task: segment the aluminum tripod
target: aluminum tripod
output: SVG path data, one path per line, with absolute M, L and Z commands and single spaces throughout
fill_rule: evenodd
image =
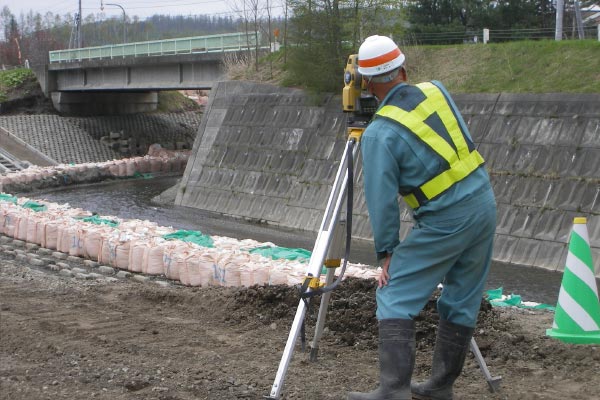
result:
M 338 169 L 308 266 L 307 278 L 318 282 L 320 277 L 323 265 L 328 266 L 325 281 L 325 287 L 331 287 L 336 267 L 340 266 L 341 256 L 343 245 L 343 233 L 346 227 L 346 222 L 340 218 L 341 211 L 344 199 L 348 191 L 348 185 L 354 185 L 349 180 L 349 172 L 348 163 L 356 164 L 360 151 L 360 137 L 365 129 L 361 128 L 349 128 L 349 138 Z M 279 399 L 296 343 L 300 334 L 310 298 L 300 300 L 288 337 L 270 394 L 264 398 L 271 399 Z M 311 342 L 310 361 L 316 361 L 318 353 L 318 345 L 324 329 L 331 291 L 326 291 L 321 296 L 321 301 L 313 341 Z M 501 377 L 492 377 L 474 339 L 470 343 L 470 347 L 485 377 L 491 392 L 495 392 L 498 388 Z M 308 292 L 314 289 L 318 290 L 316 285 L 309 285 Z M 350 173 L 352 179 L 354 174 Z

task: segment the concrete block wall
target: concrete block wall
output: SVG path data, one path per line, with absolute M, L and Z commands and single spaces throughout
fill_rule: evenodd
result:
M 95 139 L 99 140 L 111 132 L 123 132 L 124 137 L 132 138 L 147 146 L 154 143 L 159 143 L 170 149 L 175 149 L 177 143 L 185 143 L 188 149 L 192 147 L 202 114 L 200 112 L 189 111 L 180 113 L 154 113 L 116 116 L 76 117 L 65 117 L 66 120 L 84 130 Z
M 454 95 L 459 106 L 490 172 L 498 205 L 498 220 L 494 258 L 501 261 L 556 270 L 564 269 L 568 248 L 568 244 L 574 217 L 581 216 L 587 217 L 587 224 L 595 266 L 596 276 L 600 276 L 600 95 L 592 94 L 492 94 L 488 95 Z
M 281 226 L 314 231 L 318 230 L 346 140 L 345 118 L 339 97 L 324 98 L 318 105 L 301 91 L 245 82 L 220 82 L 213 89 L 194 144 L 194 148 L 178 190 L 176 204 L 204 209 Z M 572 224 L 574 216 L 586 216 L 597 276 L 600 270 L 600 95 L 538 95 L 480 94 L 476 95 L 456 95 L 455 99 L 487 164 L 498 201 L 498 225 L 494 258 L 501 261 L 556 270 L 564 268 Z M 354 237 L 368 239 L 372 237 L 362 189 L 362 176 L 358 168 L 353 219 Z M 401 200 L 401 238 L 405 238 L 412 227 L 411 213 Z
M 8 131 L 41 152 L 59 163 L 81 163 L 103 161 L 119 158 L 118 154 L 94 139 L 85 131 L 73 124 L 65 123 L 64 119 L 57 115 L 17 115 L 15 116 L 0 116 L 0 126 L 5 127 Z
M 178 143 L 185 143 L 188 149 L 193 144 L 197 129 L 201 120 L 201 113 L 195 112 L 142 114 L 121 116 L 73 117 L 64 117 L 52 114 L 0 116 L 0 126 L 6 128 L 9 132 L 37 150 L 60 163 L 73 163 L 100 162 L 124 157 L 123 155 L 113 150 L 99 141 L 101 137 L 108 135 L 112 131 L 122 131 L 129 137 L 137 138 L 147 146 L 154 143 L 158 143 L 169 149 L 175 149 Z
M 346 140 L 344 115 L 338 108 L 339 100 L 329 96 L 319 99 L 317 104 L 300 90 L 286 89 L 264 84 L 255 84 L 247 82 L 220 82 L 212 91 L 194 145 L 175 203 L 181 205 L 200 208 L 276 225 L 314 231 L 319 229 L 324 209 Z

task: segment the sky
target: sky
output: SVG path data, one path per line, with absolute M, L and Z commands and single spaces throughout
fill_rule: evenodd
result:
M 104 12 L 107 18 L 122 16 L 123 10 L 116 6 L 109 6 L 105 4 L 119 4 L 125 11 L 126 15 L 130 18 L 135 15 L 143 19 L 155 14 L 172 15 L 230 15 L 237 16 L 233 11 L 235 3 L 241 4 L 242 0 L 154 0 L 81 0 L 82 15 L 96 14 L 101 12 L 101 1 L 105 3 Z M 12 14 L 18 18 L 21 13 L 25 14 L 32 10 L 43 15 L 48 12 L 63 15 L 68 13 L 75 14 L 78 10 L 80 0 L 1 0 L 0 9 L 7 5 Z

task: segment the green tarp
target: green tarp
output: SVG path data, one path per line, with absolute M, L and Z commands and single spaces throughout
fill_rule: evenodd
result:
M 298 261 L 304 263 L 310 260 L 312 254 L 310 251 L 300 248 L 287 248 L 283 247 L 271 246 L 267 245 L 248 250 L 251 253 L 258 254 L 271 259 L 276 260 L 281 259 L 285 259 L 293 261 Z M 320 274 L 326 274 L 327 270 L 325 266 L 323 266 Z
M 151 179 L 153 178 L 153 174 L 151 173 L 141 173 L 136 171 L 131 177 L 134 178 Z
M 47 210 L 47 206 L 30 200 L 28 201 L 26 201 L 22 206 L 22 207 L 31 209 L 32 210 L 36 212 L 45 211 Z
M 0 201 L 7 202 L 9 202 L 15 204 L 17 203 L 17 197 L 10 195 L 11 194 L 0 193 Z
M 260 254 L 261 255 L 275 260 L 279 259 L 296 260 L 301 262 L 305 262 L 309 260 L 311 256 L 311 252 L 307 250 L 299 248 L 290 248 L 280 247 L 266 246 L 262 246 L 249 250 L 250 253 Z
M 78 217 L 74 218 L 80 220 L 98 225 L 107 225 L 111 227 L 116 227 L 120 224 L 118 223 L 120 222 L 100 217 L 100 216 L 97 215 L 91 215 L 93 216 L 85 217 Z
M 534 309 L 546 309 L 551 311 L 555 311 L 555 307 L 545 304 L 536 303 L 528 302 L 522 302 L 521 296 L 513 294 L 509 295 L 503 295 L 503 289 L 501 286 L 500 288 L 489 290 L 485 292 L 488 300 L 492 306 L 497 307 L 514 307 Z
M 204 235 L 199 231 L 181 230 L 161 236 L 167 240 L 181 240 L 181 241 L 194 243 L 204 247 L 212 248 L 214 245 L 212 238 L 208 235 Z

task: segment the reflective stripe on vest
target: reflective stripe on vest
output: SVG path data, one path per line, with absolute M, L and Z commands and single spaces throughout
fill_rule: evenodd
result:
M 448 162 L 450 168 L 424 183 L 411 193 L 403 196 L 406 202 L 413 210 L 443 193 L 456 183 L 464 179 L 485 162 L 477 150 L 469 151 L 466 136 L 463 132 L 442 91 L 432 83 L 427 82 L 416 85 L 426 97 L 413 111 L 406 111 L 396 106 L 386 105 L 379 110 L 376 114 L 393 120 L 404 126 L 441 157 Z M 456 150 L 442 137 L 423 121 L 436 112 L 452 141 Z

